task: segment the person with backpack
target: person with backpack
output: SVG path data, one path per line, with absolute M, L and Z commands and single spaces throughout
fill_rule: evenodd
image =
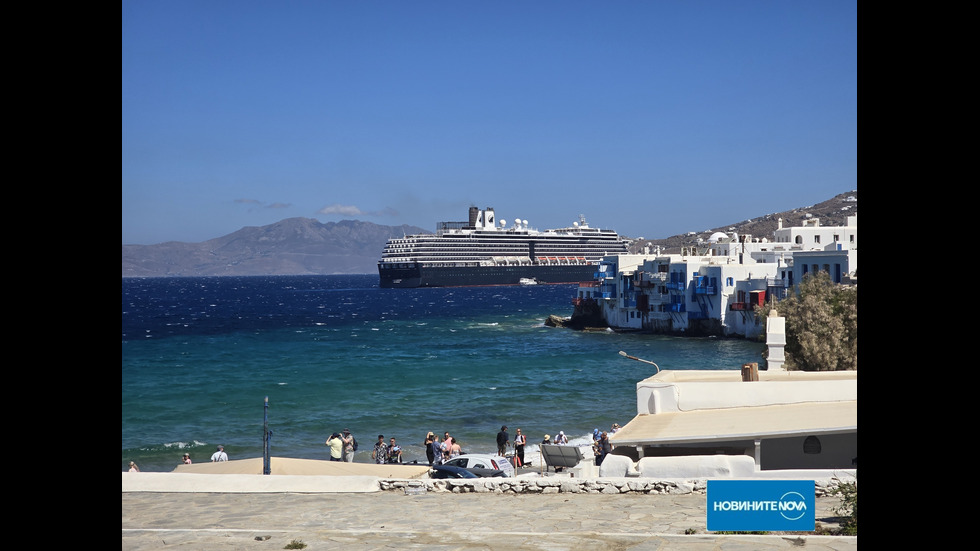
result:
M 344 428 L 342 439 L 344 443 L 344 461 L 349 463 L 353 462 L 354 453 L 359 448 L 355 437 L 351 434 L 349 428 Z

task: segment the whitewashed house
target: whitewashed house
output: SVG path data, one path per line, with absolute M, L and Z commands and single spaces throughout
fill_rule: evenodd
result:
M 637 416 L 609 438 L 617 454 L 629 457 L 642 472 L 646 458 L 670 458 L 682 461 L 648 461 L 650 469 L 681 469 L 685 463 L 729 465 L 733 457 L 754 467 L 752 471 L 823 470 L 854 474 L 857 462 L 857 371 L 810 372 L 792 371 L 758 371 L 758 380 L 744 380 L 741 371 L 680 371 L 664 370 L 636 384 Z
M 654 332 L 753 337 L 760 336 L 765 329 L 753 311 L 771 298 L 780 298 L 805 275 L 820 270 L 828 272 L 834 282 L 844 282 L 855 276 L 857 268 L 857 216 L 850 216 L 846 226 L 821 227 L 818 219 L 807 220 L 802 227 L 783 228 L 781 219 L 772 240 L 716 232 L 700 246 L 687 248 L 677 255 L 618 255 L 604 258 L 593 282 L 582 283 L 576 301 L 590 300 L 596 302 L 606 323 L 616 330 L 648 330 Z

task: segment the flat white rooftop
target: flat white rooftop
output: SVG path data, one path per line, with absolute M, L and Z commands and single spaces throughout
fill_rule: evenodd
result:
M 726 408 L 638 415 L 609 438 L 613 445 L 650 445 L 717 442 L 761 438 L 769 438 L 799 434 L 828 434 L 852 432 L 857 431 L 857 400 L 836 402 L 811 402 L 795 404 Z
M 610 438 L 614 445 L 646 446 L 715 443 L 809 435 L 855 433 L 857 429 L 857 371 L 804 372 L 779 370 L 758 372 L 759 381 L 743 381 L 741 370 L 664 370 L 637 383 L 637 415 Z

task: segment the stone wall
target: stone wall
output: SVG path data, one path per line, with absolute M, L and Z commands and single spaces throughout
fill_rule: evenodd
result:
M 380 479 L 381 491 L 402 491 L 406 493 L 442 492 L 459 493 L 504 493 L 527 494 L 581 493 L 606 494 L 623 494 L 627 493 L 644 494 L 706 494 L 707 479 L 681 480 L 663 480 L 634 478 L 610 478 L 588 479 L 556 476 L 536 478 L 502 478 L 498 477 L 469 479 Z M 839 482 L 831 479 L 815 480 L 815 497 L 822 497 L 830 494 Z

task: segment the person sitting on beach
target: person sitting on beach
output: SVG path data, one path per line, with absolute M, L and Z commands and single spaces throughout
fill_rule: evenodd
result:
M 611 428 L 610 434 L 615 434 L 621 427 L 618 423 L 614 423 Z
M 325 444 L 330 447 L 330 461 L 343 461 L 343 452 L 344 442 L 340 434 L 335 432 L 328 439 Z
M 548 445 L 552 444 L 551 437 L 549 434 L 545 434 L 543 439 L 542 444 L 547 445 Z
M 396 444 L 396 439 L 392 437 L 389 444 L 388 451 L 388 463 L 397 464 L 402 463 L 402 452 L 401 447 Z
M 211 462 L 220 462 L 229 460 L 228 455 L 226 454 L 222 445 L 218 445 L 217 449 L 211 457 Z
M 560 445 L 566 445 L 568 442 L 567 436 L 565 435 L 563 431 L 559 431 L 558 435 L 555 438 L 554 443 Z
M 378 440 L 376 443 L 372 452 L 372 457 L 377 464 L 384 464 L 388 462 L 388 448 L 383 435 L 378 435 Z
M 184 453 L 183 456 L 182 460 L 183 464 L 192 464 L 192 461 L 189 455 L 189 453 Z
M 129 472 L 140 472 L 139 468 L 138 467 L 135 463 L 134 461 L 130 461 L 129 466 Z

